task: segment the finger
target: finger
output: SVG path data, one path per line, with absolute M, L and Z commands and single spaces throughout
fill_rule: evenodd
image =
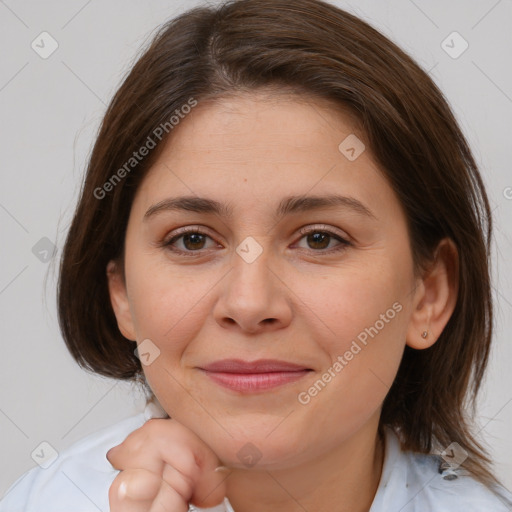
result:
M 164 482 L 163 482 L 155 499 L 148 510 L 148 512 L 188 512 L 189 508 L 188 501 L 184 500 L 182 496 L 174 489 Z
M 172 488 L 180 493 L 185 500 L 203 508 L 208 508 L 220 504 L 224 499 L 226 492 L 226 486 L 225 481 L 231 472 L 216 472 L 215 470 L 219 465 L 219 460 L 215 453 L 194 433 L 175 421 L 175 426 L 183 431 L 185 451 L 177 454 L 175 459 L 167 459 L 162 476 L 165 482 L 169 484 Z
M 122 470 L 133 468 L 143 468 L 160 475 L 163 473 L 164 464 L 177 465 L 177 469 L 185 473 L 190 471 L 193 475 L 198 473 L 194 452 L 197 452 L 199 443 L 203 443 L 193 433 L 174 420 L 168 419 L 151 419 L 138 429 L 133 432 L 119 445 L 109 450 L 106 457 L 115 469 Z
M 165 499 L 161 496 L 166 496 L 170 493 L 179 495 L 184 503 L 192 502 L 201 507 L 205 508 L 219 504 L 225 496 L 225 488 L 224 481 L 227 475 L 222 473 L 214 472 L 217 462 L 215 454 L 203 453 L 197 462 L 191 452 L 186 455 L 186 460 L 174 461 L 174 465 L 164 464 L 162 475 L 155 475 L 148 470 L 136 469 L 129 469 L 122 471 L 121 475 L 125 475 L 124 480 L 129 487 L 127 494 L 131 499 L 145 500 L 154 499 L 160 489 L 161 493 L 157 501 L 164 503 Z
M 155 498 L 158 494 L 162 481 L 160 477 L 146 470 L 140 469 L 132 469 L 120 472 L 115 478 L 109 490 L 109 496 L 110 512 L 148 512 Z
M 155 457 L 156 453 L 155 446 L 155 436 L 153 420 L 149 420 L 141 427 L 135 430 L 128 435 L 123 442 L 109 450 L 106 455 L 107 460 L 111 463 L 114 468 L 120 470 L 143 467 L 154 472 L 156 474 L 160 474 L 163 466 L 163 461 Z M 160 467 L 151 463 L 153 459 L 160 463 Z
M 221 502 L 225 494 L 225 484 L 226 474 L 217 473 L 213 470 L 219 465 L 219 460 L 213 451 L 193 432 L 175 420 L 169 419 L 151 419 L 140 428 L 133 432 L 119 445 L 110 450 L 107 454 L 107 458 L 116 469 L 124 470 L 142 468 L 160 476 L 186 499 L 204 508 L 216 505 Z M 169 470 L 165 470 L 166 464 L 185 476 L 184 482 L 191 481 L 189 492 L 180 486 L 182 480 L 175 480 L 176 474 Z
M 204 467 L 202 468 L 200 477 L 193 491 L 193 493 L 189 501 L 193 504 L 201 508 L 206 508 L 213 507 L 221 503 L 226 495 L 226 481 L 231 473 L 229 470 L 227 471 L 216 472 L 215 469 L 218 465 L 216 460 L 211 461 L 207 460 Z
M 196 479 L 192 477 L 187 472 L 183 473 L 174 467 L 168 464 L 165 464 L 162 476 L 162 482 L 176 491 L 181 496 L 184 501 L 188 502 L 191 498 L 194 492 L 194 488 L 197 484 Z M 196 466 L 195 471 L 197 471 L 197 478 L 199 478 L 200 474 Z

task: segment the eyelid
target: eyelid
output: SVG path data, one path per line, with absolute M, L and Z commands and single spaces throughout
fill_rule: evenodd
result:
M 311 248 L 312 253 L 327 254 L 343 249 L 352 244 L 349 236 L 344 232 L 336 228 L 322 224 L 313 224 L 302 227 L 298 231 L 301 236 L 298 241 L 304 236 L 308 235 L 309 233 L 320 232 L 326 233 L 332 237 L 337 238 L 340 243 L 340 246 L 326 250 L 322 250 L 316 251 Z M 217 240 L 209 232 L 208 228 L 198 225 L 192 225 L 179 228 L 173 231 L 172 236 L 166 237 L 159 245 L 165 248 L 170 248 L 173 242 L 185 235 L 197 233 L 208 237 L 218 244 Z M 180 249 L 172 248 L 170 250 L 178 254 L 183 254 L 189 256 L 197 256 L 210 249 L 202 249 L 195 251 L 184 251 Z
M 215 238 L 210 234 L 209 229 L 203 226 L 197 225 L 188 225 L 190 226 L 185 226 L 172 231 L 172 235 L 168 236 L 164 238 L 163 244 L 167 244 L 174 239 L 186 234 L 194 234 L 194 233 L 206 235 L 213 239 Z
M 330 238 L 338 241 L 338 245 L 329 249 L 323 250 L 306 249 L 298 247 L 298 250 L 303 252 L 312 253 L 316 256 L 327 257 L 342 253 L 349 247 L 353 246 L 353 242 L 350 236 L 343 231 L 333 227 L 328 226 L 324 224 L 319 224 L 315 225 L 309 225 L 298 230 L 301 236 L 294 245 L 300 242 L 303 237 L 316 232 L 327 234 Z
M 172 231 L 172 235 L 165 237 L 158 245 L 164 248 L 170 248 L 174 242 L 183 236 L 189 234 L 198 234 L 203 235 L 209 238 L 217 244 L 219 243 L 214 236 L 210 234 L 209 229 L 203 226 L 197 225 L 191 225 L 189 226 L 185 226 Z M 182 254 L 191 255 L 197 255 L 203 252 L 209 249 L 203 249 L 196 251 L 184 251 L 180 249 L 172 248 L 171 251 Z
M 308 234 L 315 231 L 324 232 L 335 235 L 344 240 L 348 242 L 350 238 L 347 233 L 336 228 L 323 224 L 315 224 L 311 225 L 308 225 L 304 227 L 299 229 L 299 233 L 302 235 Z

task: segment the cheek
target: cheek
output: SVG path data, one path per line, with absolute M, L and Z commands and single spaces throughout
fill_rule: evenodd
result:
M 194 339 L 198 338 L 208 310 L 207 293 L 213 284 L 192 277 L 191 272 L 170 272 L 169 266 L 156 263 L 153 261 L 139 267 L 133 265 L 130 269 L 131 275 L 127 275 L 127 279 L 130 284 L 129 294 L 132 299 L 131 304 L 138 342 L 148 339 L 158 348 L 152 348 L 157 357 L 152 357 L 150 364 L 145 364 L 141 357 L 142 366 L 147 382 L 168 414 L 174 418 L 181 418 L 184 410 L 201 418 L 200 414 L 201 410 L 196 410 L 197 399 L 192 398 L 190 391 L 192 384 L 187 380 L 189 376 L 182 366 L 184 352 L 189 350 Z
M 391 386 L 399 366 L 404 348 L 409 312 L 409 276 L 405 259 L 401 264 L 394 258 L 382 258 L 380 262 L 352 268 L 338 274 L 333 272 L 308 297 L 308 306 L 320 319 L 324 334 L 318 341 L 331 360 L 330 365 L 321 370 L 316 381 L 311 383 L 309 388 L 302 389 L 301 401 L 303 413 L 314 419 L 318 429 L 326 434 L 326 440 L 342 435 L 338 425 L 344 425 L 343 433 L 356 431 L 380 406 Z M 305 431 L 304 436 L 316 436 Z
M 152 262 L 145 265 L 133 265 L 127 278 L 130 285 L 129 292 L 131 300 L 131 307 L 138 341 L 149 338 L 158 345 L 163 354 L 182 352 L 185 341 L 192 339 L 199 330 L 202 325 L 207 292 L 213 287 L 208 279 L 198 279 L 197 272 L 194 277 L 191 271 L 170 272 L 169 265 Z
M 359 338 L 362 343 L 373 334 L 379 337 L 388 338 L 384 333 L 391 335 L 403 331 L 405 314 L 399 314 L 398 309 L 404 310 L 403 301 L 407 287 L 405 282 L 396 273 L 396 265 L 392 263 L 371 261 L 368 265 L 361 266 L 351 265 L 338 272 L 332 271 L 328 277 L 295 280 L 296 285 L 294 290 L 307 307 L 311 321 L 318 325 L 322 346 L 333 357 L 342 354 L 350 348 L 352 341 Z
M 326 372 L 325 379 L 329 381 L 324 387 L 321 382 L 313 389 L 303 391 L 320 407 L 319 416 L 326 402 L 344 404 L 334 412 L 329 407 L 330 414 L 341 414 L 340 420 L 346 421 L 350 418 L 361 418 L 361 414 L 377 406 L 384 398 L 396 375 L 405 343 L 408 309 L 407 296 L 408 285 L 406 280 L 397 275 L 397 264 L 383 260 L 380 264 L 375 263 L 362 267 L 347 269 L 337 274 L 333 272 L 315 288 L 310 286 L 298 291 L 306 298 L 310 319 L 318 325 L 317 342 L 330 359 L 321 370 L 319 378 Z

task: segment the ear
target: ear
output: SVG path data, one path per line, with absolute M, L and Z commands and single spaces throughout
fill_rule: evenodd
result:
M 458 292 L 459 274 L 457 248 L 451 239 L 445 238 L 438 244 L 432 264 L 422 277 L 416 291 L 413 310 L 406 336 L 408 346 L 419 350 L 428 348 L 436 342 L 449 320 L 455 308 Z
M 122 335 L 129 340 L 135 341 L 136 339 L 134 324 L 129 302 L 124 278 L 115 261 L 110 261 L 107 266 L 107 274 L 109 293 L 111 302 L 117 321 L 118 327 Z

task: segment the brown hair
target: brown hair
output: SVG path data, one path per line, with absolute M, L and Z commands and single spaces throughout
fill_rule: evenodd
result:
M 58 291 L 59 321 L 64 338 L 72 355 L 81 367 L 112 378 L 143 381 L 143 373 L 133 345 L 120 334 L 110 302 L 106 277 L 106 264 L 114 258 L 122 262 L 126 226 L 135 192 L 168 137 L 167 132 L 150 154 L 127 169 L 126 162 L 152 137 L 157 126 L 169 126 L 169 119 L 192 99 L 201 102 L 266 87 L 329 100 L 332 105 L 346 108 L 359 120 L 373 154 L 403 205 L 408 221 L 413 256 L 417 272 L 429 262 L 439 241 L 446 236 L 453 240 L 459 252 L 459 291 L 454 313 L 436 343 L 425 351 L 406 348 L 395 380 L 384 402 L 379 429 L 388 424 L 400 435 L 403 448 L 425 453 L 441 449 L 456 441 L 470 454 L 462 466 L 484 483 L 490 486 L 497 481 L 490 468 L 490 458 L 471 432 L 468 410 L 474 413 L 476 396 L 488 361 L 492 331 L 492 307 L 490 285 L 489 254 L 492 226 L 489 204 L 478 169 L 466 141 L 444 97 L 427 73 L 391 41 L 357 17 L 319 0 L 237 0 L 216 7 L 198 7 L 162 25 L 143 55 L 134 65 L 108 107 L 93 148 L 76 212 L 63 250 Z M 104 187 L 122 167 L 126 170 L 113 186 Z

